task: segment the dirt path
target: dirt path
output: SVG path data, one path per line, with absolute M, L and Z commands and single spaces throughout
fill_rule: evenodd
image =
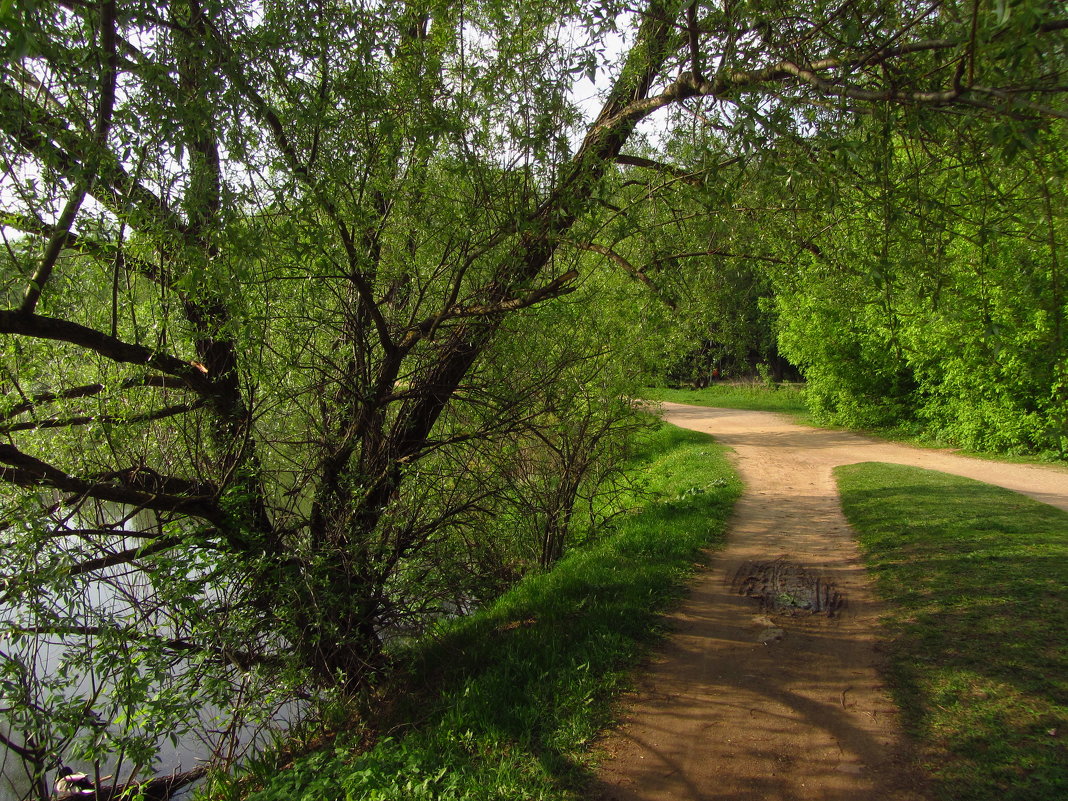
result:
M 617 734 L 606 743 L 609 754 L 593 795 L 605 801 L 807 801 L 916 801 L 925 797 L 920 780 L 904 769 L 906 753 L 896 711 L 880 679 L 876 620 L 881 615 L 849 528 L 841 512 L 832 473 L 833 466 L 866 461 L 894 462 L 949 472 L 1014 489 L 1068 511 L 1068 470 L 989 462 L 795 425 L 771 413 L 704 408 L 664 403 L 664 418 L 673 424 L 709 433 L 735 450 L 735 464 L 747 486 L 731 522 L 727 545 L 670 622 L 673 632 L 649 668 Z M 753 561 L 783 557 L 838 585 L 847 605 L 836 615 L 764 615 L 756 600 L 738 595 L 730 586 L 740 568 Z

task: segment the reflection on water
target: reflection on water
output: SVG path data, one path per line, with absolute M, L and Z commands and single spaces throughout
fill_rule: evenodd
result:
M 142 780 L 158 775 L 184 771 L 218 758 L 230 763 L 238 763 L 245 754 L 268 746 L 291 725 L 299 721 L 306 705 L 296 701 L 278 704 L 265 723 L 239 723 L 232 715 L 216 707 L 205 707 L 198 711 L 199 725 L 194 725 L 189 732 L 175 738 L 163 737 L 157 743 L 157 757 L 154 771 L 143 770 L 134 777 L 130 775 L 135 766 L 116 757 L 102 761 L 97 765 L 64 758 L 64 764 L 90 775 L 111 776 L 119 783 L 134 778 Z M 0 747 L 0 801 L 14 801 L 35 797 L 29 767 L 10 749 Z M 17 744 L 24 742 L 21 733 L 0 727 L 0 734 Z M 49 765 L 48 786 L 55 780 L 56 765 Z M 55 664 L 55 647 L 48 650 L 49 664 Z M 176 797 L 188 791 L 183 789 Z
M 47 758 L 49 791 L 60 761 L 91 776 L 112 774 L 116 781 L 127 781 L 138 764 L 149 760 L 134 741 L 95 766 L 69 758 L 73 743 L 62 733 L 63 720 L 77 719 L 85 736 L 100 742 L 130 732 L 156 745 L 154 768 L 142 768 L 134 778 L 142 781 L 153 775 L 191 769 L 214 758 L 235 762 L 250 748 L 265 746 L 276 732 L 300 717 L 300 704 L 277 702 L 273 710 L 264 708 L 271 703 L 251 682 L 260 680 L 234 666 L 214 669 L 208 678 L 232 688 L 248 701 L 252 695 L 259 723 L 251 723 L 201 699 L 201 685 L 185 658 L 143 660 L 133 632 L 161 641 L 188 641 L 191 624 L 173 611 L 175 586 L 187 594 L 176 601 L 203 609 L 225 609 L 234 585 L 208 562 L 169 565 L 162 582 L 158 563 L 136 564 L 129 558 L 106 568 L 89 571 L 61 570 L 46 596 L 9 598 L 0 603 L 0 623 L 8 631 L 0 631 L 0 714 L 26 698 L 53 732 L 42 735 L 58 753 Z M 58 556 L 68 565 L 99 558 L 104 554 L 132 553 L 145 544 L 149 536 L 163 536 L 163 526 L 154 514 L 102 504 L 94 510 L 79 509 L 81 520 L 69 517 L 52 522 L 37 562 L 26 566 L 10 562 L 6 570 L 36 571 Z M 0 722 L 0 801 L 37 797 L 29 774 L 32 769 L 2 740 L 25 746 L 28 732 L 12 730 L 9 722 Z M 152 719 L 149 712 L 116 702 L 123 695 L 114 688 L 125 684 L 152 701 L 194 706 L 189 733 L 171 734 L 164 718 Z M 104 629 L 117 649 L 115 660 L 101 660 Z M 8 546 L 27 533 L 10 528 L 2 534 Z M 96 530 L 92 539 L 78 533 L 83 528 Z M 108 526 L 106 537 L 98 532 Z

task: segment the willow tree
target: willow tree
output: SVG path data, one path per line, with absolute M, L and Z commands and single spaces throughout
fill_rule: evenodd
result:
M 964 447 L 994 451 L 1043 452 L 1063 458 L 1068 449 L 1063 367 L 1068 351 L 1063 334 L 1066 311 L 1062 266 L 1065 241 L 1063 130 L 941 120 L 936 127 L 953 131 L 952 141 L 933 140 L 925 128 L 887 123 L 903 119 L 896 110 L 860 124 L 826 159 L 857 176 L 848 187 L 837 188 L 835 207 L 813 201 L 799 218 L 799 226 L 815 233 L 818 254 L 811 251 L 777 274 L 783 345 L 807 369 L 809 406 L 821 418 L 844 425 L 903 425 Z M 830 190 L 808 186 L 799 193 L 812 201 Z
M 64 643 L 71 671 L 95 675 L 92 693 L 74 683 L 59 714 L 32 699 L 34 660 L 5 649 L 6 712 L 35 737 L 9 745 L 40 761 L 82 732 L 92 749 L 142 747 L 157 734 L 136 704 L 153 702 L 159 728 L 181 715 L 201 674 L 229 678 L 202 685 L 225 697 L 234 681 L 289 664 L 323 687 L 359 688 L 374 674 L 386 632 L 453 531 L 481 511 L 483 482 L 456 449 L 516 429 L 515 395 L 486 383 L 494 373 L 479 367 L 505 321 L 521 332 L 526 310 L 571 292 L 583 280 L 579 257 L 620 255 L 599 239 L 618 179 L 644 182 L 652 194 L 679 178 L 670 153 L 634 149 L 644 119 L 689 130 L 697 155 L 685 168 L 714 186 L 717 165 L 772 142 L 780 130 L 805 133 L 887 104 L 1025 121 L 1061 117 L 1065 27 L 1053 3 L 860 2 L 682 4 L 651 0 L 636 11 L 612 2 L 314 3 L 177 0 L 151 5 L 115 0 L 1 4 L 4 267 L 0 320 L 2 380 L 0 466 L 5 525 L 0 588 L 12 637 Z M 584 115 L 572 87 L 585 75 L 602 85 L 598 112 Z M 623 43 L 619 57 L 604 54 L 617 28 Z

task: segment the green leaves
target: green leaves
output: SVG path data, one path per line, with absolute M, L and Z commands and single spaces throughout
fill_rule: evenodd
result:
M 1022 153 L 1034 148 L 1040 142 L 1041 130 L 1038 124 L 1033 121 L 1017 121 L 1005 118 L 990 126 L 988 135 L 990 143 L 999 150 L 1007 163 L 1011 163 Z
M 943 149 L 930 140 L 930 127 L 879 133 L 864 129 L 834 153 L 850 152 L 843 164 L 854 175 L 853 188 L 831 185 L 820 189 L 835 201 L 818 240 L 822 256 L 803 268 L 800 278 L 778 284 L 782 346 L 789 357 L 805 366 L 815 413 L 845 424 L 898 426 L 976 448 L 1027 451 L 1059 449 L 1062 413 L 1036 399 L 1048 396 L 1054 365 L 1065 357 L 1058 321 L 1063 305 L 1059 260 L 1063 221 L 1050 192 L 1062 193 L 1062 185 L 1048 182 L 1049 154 L 1060 148 L 1060 139 L 1023 121 L 1003 120 L 981 128 L 957 129 L 956 143 Z M 1043 220 L 1043 236 L 1035 236 L 1034 220 Z

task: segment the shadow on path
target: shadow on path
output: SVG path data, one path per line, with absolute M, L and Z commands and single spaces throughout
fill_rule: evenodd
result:
M 735 450 L 735 464 L 747 488 L 735 511 L 727 543 L 670 622 L 673 633 L 650 665 L 624 715 L 622 729 L 604 744 L 609 755 L 590 794 L 604 801 L 841 801 L 870 798 L 885 801 L 917 801 L 926 797 L 923 781 L 908 770 L 908 746 L 882 680 L 877 625 L 880 612 L 850 529 L 841 512 L 832 472 L 834 466 L 869 461 L 901 463 L 965 476 L 1011 489 L 1068 511 L 1068 472 L 1028 465 L 1003 464 L 874 440 L 846 433 L 801 427 L 774 413 L 663 404 L 666 421 L 709 434 Z M 836 617 L 775 615 L 763 611 L 755 600 L 734 595 L 730 582 L 741 564 L 783 557 L 836 582 L 847 602 Z

